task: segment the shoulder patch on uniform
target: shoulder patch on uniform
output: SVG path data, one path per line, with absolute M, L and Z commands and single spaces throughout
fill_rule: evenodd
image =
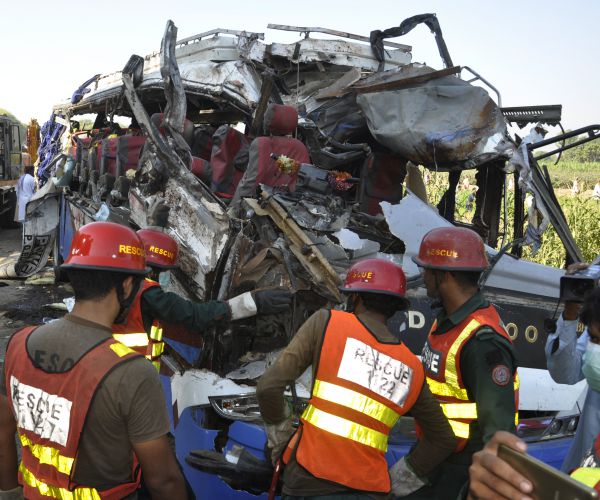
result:
M 500 364 L 494 367 L 492 371 L 492 379 L 494 383 L 500 386 L 505 386 L 509 383 L 510 377 L 510 372 L 509 368 L 505 365 Z

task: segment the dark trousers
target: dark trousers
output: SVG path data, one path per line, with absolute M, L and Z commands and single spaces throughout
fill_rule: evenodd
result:
M 449 463 L 442 463 L 439 467 L 437 472 L 431 480 L 431 484 L 423 487 L 402 499 L 419 500 L 457 500 L 458 497 L 469 478 L 468 473 L 469 465 L 461 465 Z

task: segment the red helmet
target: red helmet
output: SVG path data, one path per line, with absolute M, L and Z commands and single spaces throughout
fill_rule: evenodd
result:
M 146 262 L 148 266 L 164 269 L 169 269 L 177 267 L 178 246 L 176 241 L 172 237 L 165 233 L 154 229 L 143 229 L 136 232 L 144 244 L 146 255 Z
M 84 269 L 106 271 L 113 271 L 143 275 L 149 271 L 145 262 L 145 254 L 142 241 L 133 230 L 125 226 L 110 222 L 94 222 L 82 226 L 74 235 L 69 256 L 61 268 L 66 269 Z
M 354 293 L 378 293 L 403 298 L 406 293 L 406 280 L 404 272 L 400 266 L 389 261 L 381 259 L 364 259 L 354 264 L 348 271 L 344 284 L 339 290 L 343 292 Z
M 418 256 L 414 256 L 412 260 L 419 266 L 432 269 L 463 271 L 482 271 L 488 267 L 488 262 L 483 241 L 479 235 L 470 229 L 454 227 L 444 227 L 430 230 L 423 238 L 420 247 Z

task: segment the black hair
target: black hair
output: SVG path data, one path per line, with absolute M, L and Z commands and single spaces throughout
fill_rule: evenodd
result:
M 84 269 L 68 269 L 67 274 L 70 282 L 73 288 L 76 301 L 79 300 L 87 300 L 102 299 L 108 295 L 112 289 L 114 289 L 126 279 L 129 275 L 123 272 L 103 271 Z
M 455 280 L 461 288 L 465 288 L 478 287 L 478 283 L 481 275 L 481 271 L 450 271 Z
M 600 325 L 600 288 L 596 286 L 592 291 L 588 292 L 584 298 L 583 306 L 580 315 L 580 321 L 585 325 L 589 327 L 592 323 L 596 323 Z
M 27 174 L 32 175 L 33 177 L 34 171 L 34 167 L 33 165 L 29 165 L 24 167 L 24 173 Z
M 389 319 L 398 311 L 408 309 L 408 301 L 405 299 L 389 295 L 376 293 L 359 293 L 365 307 L 370 310 L 382 314 Z

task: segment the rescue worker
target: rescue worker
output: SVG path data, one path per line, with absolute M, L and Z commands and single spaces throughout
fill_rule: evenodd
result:
M 517 367 L 510 338 L 495 308 L 483 296 L 478 287 L 481 272 L 488 266 L 483 241 L 474 231 L 465 228 L 445 227 L 431 230 L 424 236 L 417 256 L 412 260 L 425 271 L 423 275 L 428 297 L 433 300 L 432 306 L 442 307 L 432 326 L 421 355 L 427 381 L 432 392 L 439 401 L 458 440 L 457 449 L 438 469 L 431 479 L 431 483 L 409 498 L 425 498 L 454 499 L 468 478 L 468 470 L 473 453 L 480 450 L 498 429 L 514 433 L 517 421 L 518 387 Z
M 117 319 L 126 317 L 127 308 L 147 270 L 142 242 L 132 229 L 110 222 L 95 222 L 79 228 L 73 239 L 70 254 L 62 267 L 66 270 L 75 294 L 75 304 L 71 313 L 54 322 L 37 327 L 27 327 L 14 334 L 8 343 L 0 391 L 0 498 L 57 499 L 107 499 L 136 498 L 142 472 L 152 499 L 186 499 L 187 495 L 184 482 L 168 440 L 169 422 L 162 387 L 155 369 L 141 356 L 112 338 L 111 326 Z M 15 429 L 22 448 L 21 462 L 18 468 L 15 445 Z
M 283 460 L 286 464 L 283 480 L 283 499 L 320 497 L 343 498 L 349 495 L 355 499 L 387 496 L 390 490 L 400 497 L 425 485 L 425 477 L 452 452 L 456 444 L 451 428 L 425 382 L 422 364 L 387 328 L 386 321 L 399 310 L 406 310 L 409 304 L 405 297 L 406 281 L 402 269 L 394 263 L 378 259 L 366 259 L 355 264 L 350 268 L 341 291 L 348 295 L 347 312 L 322 309 L 313 314 L 300 328 L 288 346 L 259 380 L 257 394 L 261 414 L 265 422 L 272 462 L 276 463 L 284 450 Z M 387 449 L 389 433 L 400 417 L 408 412 L 421 423 L 423 438 L 409 455 L 400 459 L 388 470 L 385 454 Z M 292 383 L 312 364 L 312 396 L 300 420 L 300 426 L 291 439 L 294 430 L 289 409 L 284 400 L 284 388 Z
M 177 268 L 178 244 L 170 235 L 155 229 L 144 229 L 137 232 L 144 245 L 147 265 L 152 269 L 149 276 L 143 283 L 131 307 L 126 323 L 113 326 L 114 338 L 141 353 L 145 353 L 158 370 L 160 366 L 159 358 L 164 350 L 162 322 L 182 325 L 192 332 L 205 330 L 216 321 L 241 319 L 258 314 L 274 314 L 286 311 L 291 303 L 291 292 L 284 290 L 259 290 L 244 293 L 226 301 L 210 301 L 199 303 L 185 299 L 174 293 L 164 291 L 162 287 L 169 283 L 170 269 Z M 168 340 L 169 344 L 177 350 L 188 362 L 193 363 L 196 359 L 199 351 L 172 340 Z

